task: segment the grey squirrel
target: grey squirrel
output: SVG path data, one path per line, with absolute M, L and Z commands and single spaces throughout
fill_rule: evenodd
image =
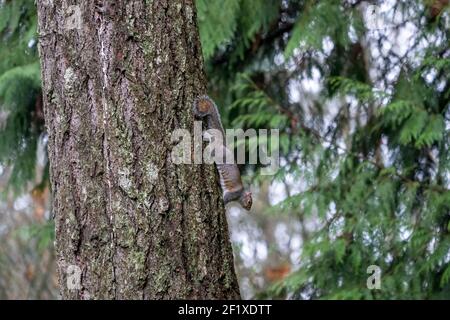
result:
M 234 163 L 230 164 L 224 163 L 215 163 L 218 170 L 220 178 L 220 182 L 223 193 L 223 199 L 225 204 L 234 201 L 239 202 L 242 207 L 247 210 L 250 210 L 252 205 L 252 195 L 250 191 L 245 191 L 238 166 Z M 219 112 L 217 107 L 213 100 L 207 96 L 203 95 L 195 99 L 193 109 L 194 117 L 198 119 L 206 119 L 206 125 L 207 129 L 212 129 L 219 130 L 222 135 L 222 138 L 225 139 L 225 133 L 220 118 Z M 231 152 L 223 143 L 223 153 L 224 157 Z

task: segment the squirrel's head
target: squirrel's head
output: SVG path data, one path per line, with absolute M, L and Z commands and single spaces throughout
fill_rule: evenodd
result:
M 249 191 L 245 191 L 247 192 L 243 192 L 239 200 L 240 203 L 242 207 L 248 211 L 251 209 L 252 205 L 252 193 Z

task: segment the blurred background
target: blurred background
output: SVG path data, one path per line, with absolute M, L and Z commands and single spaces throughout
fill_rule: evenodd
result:
M 349 1 L 325 0 L 196 0 L 198 21 L 209 84 L 209 93 L 218 102 L 225 128 L 275 128 L 280 130 L 280 170 L 273 176 L 261 176 L 261 167 L 249 165 L 242 168 L 247 183 L 251 185 L 255 204 L 249 214 L 232 205 L 227 211 L 235 257 L 235 264 L 243 298 L 312 299 L 450 299 L 450 110 L 450 12 L 448 0 Z M 36 8 L 33 0 L 0 0 L 0 299 L 58 299 L 53 246 L 54 235 L 50 204 L 45 132 L 41 98 Z M 370 264 L 381 269 L 381 290 L 372 290 L 366 286 Z M 257 148 L 259 142 L 247 141 L 248 149 Z

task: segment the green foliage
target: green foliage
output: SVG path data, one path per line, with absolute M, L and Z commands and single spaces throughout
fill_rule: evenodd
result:
M 274 284 L 263 297 L 276 297 L 339 299 L 406 299 L 450 297 L 449 177 L 450 173 L 449 136 L 450 95 L 448 49 L 448 31 L 443 24 L 424 25 L 428 11 L 420 1 L 396 2 L 395 10 L 417 26 L 416 41 L 423 44 L 419 49 L 413 46 L 407 56 L 400 59 L 392 50 L 378 58 L 371 51 L 375 46 L 380 53 L 386 39 L 377 31 L 366 29 L 360 9 L 345 1 L 326 0 L 322 1 L 288 1 L 280 7 L 278 18 L 265 11 L 278 25 L 266 33 L 245 34 L 250 40 L 242 41 L 242 24 L 239 19 L 242 9 L 234 12 L 232 37 L 211 43 L 208 37 L 201 37 L 204 47 L 217 47 L 206 54 L 211 87 L 221 105 L 225 123 L 241 128 L 279 128 L 283 166 L 272 179 L 281 182 L 293 181 L 305 187 L 265 211 L 275 215 L 292 214 L 320 224 L 303 246 L 298 269 L 282 281 Z M 312 77 L 318 73 L 319 93 L 313 97 L 304 96 L 298 101 L 291 99 L 291 85 Z M 382 290 L 371 290 L 366 287 L 368 265 L 378 265 L 382 271 Z M 259 43 L 252 51 L 236 50 L 243 44 Z M 253 174 L 256 181 L 266 180 L 254 169 Z M 394 69 L 400 70 L 394 78 L 388 73 Z M 447 13 L 442 13 L 441 20 L 449 18 Z
M 278 15 L 280 2 L 275 0 L 231 0 L 226 2 L 219 0 L 197 0 L 196 3 L 198 17 L 200 36 L 202 42 L 203 54 L 206 59 L 210 58 L 217 52 L 223 52 L 230 49 L 229 47 L 234 37 L 240 40 L 235 42 L 236 46 L 231 49 L 234 50 L 233 56 L 242 58 L 245 50 L 252 44 L 253 37 L 257 34 L 267 32 L 270 25 Z
M 3 44 L 0 48 L 0 75 L 9 69 L 17 66 L 24 65 L 37 61 L 36 39 L 37 19 L 35 6 L 33 0 L 17 0 L 13 1 L 5 1 L 0 4 L 0 38 Z
M 42 131 L 42 120 L 37 121 L 35 111 L 36 101 L 40 94 L 40 70 L 38 62 L 36 46 L 36 27 L 37 19 L 34 1 L 30 0 L 3 1 L 0 7 L 0 38 L 2 42 L 0 49 L 0 110 L 3 120 L 0 124 L 0 164 L 13 167 L 8 186 L 17 191 L 21 190 L 34 176 L 37 140 Z
M 264 92 L 260 90 L 246 74 L 239 74 L 236 82 L 232 89 L 236 92 L 238 97 L 230 107 L 231 111 L 239 108 L 239 115 L 233 120 L 232 125 L 236 127 L 261 128 L 277 128 L 286 127 L 288 119 L 286 115 L 280 114 L 277 110 L 278 107 L 274 101 Z
M 334 40 L 336 45 L 345 47 L 351 43 L 350 36 L 352 31 L 357 37 L 361 32 L 363 27 L 362 22 L 358 15 L 343 6 L 342 1 L 336 0 L 326 0 L 324 1 L 307 1 L 304 10 L 302 11 L 293 31 L 290 39 L 284 51 L 286 58 L 291 57 L 295 49 L 322 49 L 324 39 L 330 37 Z
M 37 248 L 40 252 L 44 250 L 50 246 L 54 240 L 55 236 L 55 226 L 53 221 L 48 221 L 43 224 L 33 224 L 21 227 L 15 231 L 15 236 L 19 237 L 25 241 L 36 241 Z
M 356 98 L 361 102 L 372 102 L 384 96 L 383 93 L 373 88 L 371 85 L 358 81 L 343 77 L 330 77 L 329 82 L 332 89 L 336 92 L 344 94 L 351 95 Z
M 207 58 L 211 57 L 216 49 L 217 48 L 231 38 L 236 30 L 237 26 L 237 12 L 240 7 L 240 0 L 231 0 L 227 2 L 227 5 L 224 5 L 223 1 L 217 0 L 198 0 L 196 2 L 199 25 L 199 31 L 203 46 L 203 53 L 206 59 Z
M 396 96 L 391 103 L 390 103 L 380 111 L 384 125 L 397 131 L 395 138 L 400 145 L 413 145 L 418 149 L 431 146 L 435 143 L 439 143 L 443 139 L 445 131 L 445 119 L 442 113 L 435 113 L 440 110 L 432 96 L 433 92 L 425 85 L 421 79 L 416 76 L 408 80 L 402 78 L 398 81 Z

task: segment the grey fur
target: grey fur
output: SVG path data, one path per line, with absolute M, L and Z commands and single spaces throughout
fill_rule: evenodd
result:
M 235 163 L 231 164 L 215 164 L 219 172 L 221 186 L 223 193 L 223 199 L 225 204 L 234 201 L 238 201 L 246 210 L 250 209 L 252 201 L 250 192 L 245 191 L 242 183 L 239 168 Z M 226 148 L 223 153 L 225 161 L 225 156 L 229 151 L 226 146 L 224 129 L 221 121 L 219 112 L 217 107 L 213 100 L 208 95 L 202 95 L 195 99 L 193 107 L 193 113 L 196 118 L 201 119 L 206 118 L 206 123 L 207 129 L 215 129 L 221 132 L 224 143 L 223 148 Z M 199 103 L 203 100 L 209 102 L 212 108 L 203 112 L 199 110 Z M 232 190 L 228 190 L 226 187 L 226 178 L 223 173 L 227 176 L 233 186 Z

